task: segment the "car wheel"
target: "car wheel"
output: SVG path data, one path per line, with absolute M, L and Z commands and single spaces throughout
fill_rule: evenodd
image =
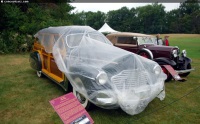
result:
M 88 110 L 89 109 L 90 105 L 91 104 L 87 98 L 86 98 L 80 93 L 73 88 L 73 93 L 77 98 L 78 100 L 85 109 Z
M 37 71 L 37 75 L 39 78 L 43 77 L 42 71 Z
M 139 55 L 149 59 L 151 59 L 151 58 L 148 52 L 144 51 L 142 51 L 138 53 Z
M 190 73 L 191 72 L 186 72 L 188 73 L 179 74 L 180 76 L 185 77 L 189 75 Z M 191 64 L 189 62 L 187 66 L 185 69 L 186 70 L 187 69 L 191 69 Z
M 163 71 L 167 76 L 167 79 L 164 81 L 167 82 L 171 81 L 172 77 L 172 76 L 169 72 L 165 67 L 161 66 L 161 67 Z

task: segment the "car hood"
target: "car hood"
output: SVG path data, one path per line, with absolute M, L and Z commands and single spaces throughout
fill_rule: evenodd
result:
M 171 46 L 167 46 L 153 45 L 145 45 L 147 49 L 152 50 L 154 50 L 158 51 L 156 50 L 163 51 L 172 51 L 173 49 L 177 49 L 175 47 Z

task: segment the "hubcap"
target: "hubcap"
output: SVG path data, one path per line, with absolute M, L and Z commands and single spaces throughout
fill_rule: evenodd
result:
M 37 71 L 37 76 L 40 77 L 41 77 L 42 72 L 41 71 Z

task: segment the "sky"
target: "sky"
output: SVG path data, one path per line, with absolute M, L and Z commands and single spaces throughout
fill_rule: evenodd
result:
M 72 6 L 77 7 L 71 12 L 79 12 L 83 11 L 87 12 L 90 11 L 95 12 L 100 11 L 106 13 L 111 10 L 116 10 L 121 8 L 125 6 L 130 9 L 133 7 L 135 8 L 140 6 L 144 6 L 152 3 L 70 3 Z M 180 3 L 162 3 L 165 7 L 165 11 L 168 11 L 179 8 Z

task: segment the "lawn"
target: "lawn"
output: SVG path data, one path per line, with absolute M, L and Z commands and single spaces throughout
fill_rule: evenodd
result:
M 29 67 L 29 54 L 11 54 L 9 55 L 0 55 L 0 124 L 62 124 L 62 122 L 49 103 L 50 100 L 66 93 L 60 87 L 50 80 L 46 78 L 38 78 L 35 71 Z M 189 57 L 193 59 L 192 65 L 195 69 L 187 78 L 187 82 L 179 82 L 173 81 L 165 83 L 166 87 L 166 97 L 164 101 L 161 101 L 157 98 L 153 100 L 143 112 L 137 115 L 131 116 L 127 114 L 120 109 L 112 110 L 108 110 L 95 107 L 91 110 L 89 112 L 96 124 L 126 124 L 157 123 L 161 123 L 165 124 L 172 123 L 181 123 L 185 124 L 192 123 L 200 123 L 200 64 L 200 35 L 174 34 L 168 34 L 169 36 L 170 45 L 177 46 L 181 49 L 186 49 Z

